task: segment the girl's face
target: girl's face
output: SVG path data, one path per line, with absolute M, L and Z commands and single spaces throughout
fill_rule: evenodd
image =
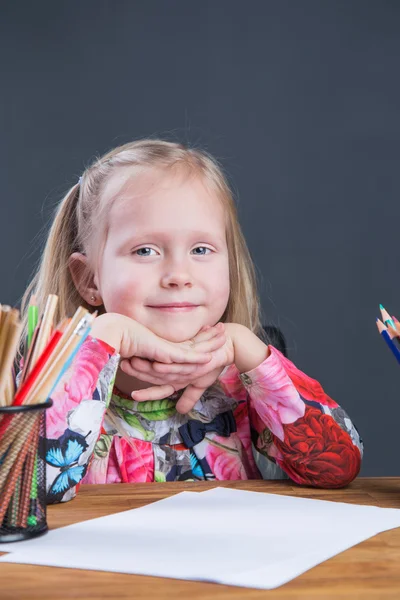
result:
M 178 174 L 165 174 L 154 170 L 141 173 L 133 178 L 127 177 L 114 202 L 108 216 L 109 229 L 100 265 L 95 277 L 95 281 L 107 312 L 115 312 L 131 317 L 165 339 L 176 342 L 187 340 L 195 336 L 204 325 L 213 325 L 220 320 L 228 303 L 229 293 L 229 268 L 225 229 L 224 211 L 220 202 L 197 177 L 184 177 Z M 117 174 L 108 184 L 104 193 L 110 193 L 120 183 L 115 181 Z M 187 302 L 194 306 L 184 308 L 164 306 Z

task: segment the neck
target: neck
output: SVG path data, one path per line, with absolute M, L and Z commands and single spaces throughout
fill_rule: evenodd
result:
M 115 384 L 118 389 L 125 394 L 129 396 L 131 395 L 131 392 L 140 389 L 144 389 L 150 387 L 154 384 L 140 380 L 135 377 L 130 376 L 124 373 L 119 367 L 116 375 Z

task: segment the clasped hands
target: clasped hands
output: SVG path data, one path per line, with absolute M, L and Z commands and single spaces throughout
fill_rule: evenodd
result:
M 169 364 L 145 359 L 136 356 L 128 359 L 123 359 L 120 366 L 123 372 L 140 380 L 155 384 L 154 386 L 132 392 L 132 398 L 136 401 L 156 400 L 166 398 L 178 390 L 186 388 L 176 404 L 177 411 L 183 414 L 189 412 L 201 397 L 205 390 L 215 382 L 225 367 L 234 362 L 234 345 L 233 341 L 234 323 L 219 323 L 214 326 L 205 326 L 199 332 L 189 343 L 191 348 L 200 350 L 202 344 L 214 338 L 214 349 L 211 353 L 212 359 L 206 363 L 173 363 Z

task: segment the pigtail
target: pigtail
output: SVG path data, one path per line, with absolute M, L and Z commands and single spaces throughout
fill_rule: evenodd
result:
M 59 297 L 55 319 L 56 323 L 66 316 L 71 316 L 79 305 L 85 305 L 84 301 L 75 288 L 68 266 L 69 258 L 74 251 L 79 251 L 77 207 L 80 191 L 80 186 L 78 182 L 67 193 L 57 208 L 40 261 L 37 271 L 24 294 L 21 303 L 21 316 L 23 327 L 21 338 L 21 346 L 23 346 L 27 336 L 27 316 L 30 297 L 34 294 L 40 315 L 43 310 L 49 294 L 55 294 Z M 94 307 L 84 306 L 91 309 Z

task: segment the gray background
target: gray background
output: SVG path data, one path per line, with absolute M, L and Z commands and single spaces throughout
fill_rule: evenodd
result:
M 398 420 L 400 415 L 399 368 L 375 329 L 379 301 L 400 318 L 400 290 L 398 274 L 399 178 L 399 107 L 400 3 L 393 1 L 296 1 L 172 0 L 39 2 L 1 2 L 0 34 L 1 78 L 1 173 L 0 300 L 17 305 L 39 256 L 43 235 L 54 206 L 96 153 L 138 137 L 158 134 L 205 147 L 220 159 L 229 173 L 238 197 L 240 219 L 259 273 L 265 322 L 279 324 L 287 338 L 290 356 L 307 374 L 316 377 L 353 418 L 367 446 L 362 475 L 399 475 Z

